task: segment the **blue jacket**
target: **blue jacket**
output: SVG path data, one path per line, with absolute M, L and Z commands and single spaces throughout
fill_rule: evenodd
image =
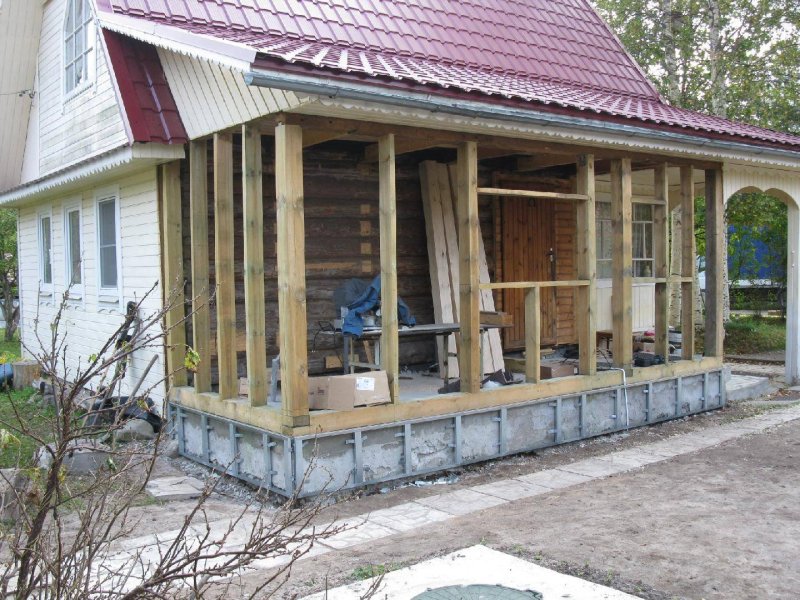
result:
M 361 296 L 347 306 L 348 312 L 343 321 L 342 330 L 343 334 L 355 337 L 359 337 L 363 332 L 363 320 L 362 315 L 367 312 L 374 310 L 380 303 L 380 297 L 381 283 L 380 276 L 377 276 Z M 414 326 L 416 321 L 409 308 L 403 300 L 398 297 L 398 319 L 401 324 L 409 326 Z

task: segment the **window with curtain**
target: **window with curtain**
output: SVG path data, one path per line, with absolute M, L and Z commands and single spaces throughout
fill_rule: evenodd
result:
M 67 276 L 66 280 L 68 285 L 76 292 L 82 284 L 82 270 L 81 266 L 82 262 L 80 220 L 80 212 L 79 208 L 75 208 L 66 210 L 66 218 L 65 245 Z
M 67 12 L 65 20 L 64 37 L 64 87 L 67 94 L 77 90 L 90 80 L 92 73 L 90 57 L 93 49 L 93 39 L 92 16 L 87 0 L 67 0 Z
M 51 217 L 48 215 L 39 217 L 39 236 L 40 258 L 40 275 L 41 283 L 47 285 L 52 285 L 52 244 Z
M 117 203 L 115 198 L 101 200 L 98 204 L 98 257 L 100 288 L 107 290 L 116 290 L 118 286 L 118 262 L 117 257 L 118 251 L 117 244 L 118 240 L 117 231 Z

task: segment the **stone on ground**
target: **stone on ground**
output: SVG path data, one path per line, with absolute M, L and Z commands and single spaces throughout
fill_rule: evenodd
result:
M 179 476 L 175 477 L 152 478 L 146 485 L 146 490 L 154 499 L 162 501 L 189 500 L 198 498 L 201 494 L 204 488 L 203 482 L 195 478 L 187 476 Z
M 110 449 L 107 445 L 92 439 L 80 439 L 72 441 L 63 462 L 63 466 L 67 473 L 81 475 L 90 473 L 98 470 L 106 464 L 109 457 Z M 45 447 L 41 447 L 35 454 L 35 464 L 40 468 L 47 469 L 52 463 L 52 455 Z M 54 445 L 49 445 L 50 449 L 54 449 Z
M 149 440 L 154 439 L 156 435 L 151 424 L 142 419 L 132 418 L 126 421 L 119 429 L 114 432 L 115 441 L 124 442 L 139 440 Z

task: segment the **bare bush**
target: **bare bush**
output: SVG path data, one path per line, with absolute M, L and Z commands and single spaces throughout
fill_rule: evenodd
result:
M 206 509 L 221 475 L 210 477 L 198 500 L 173 536 L 153 536 L 153 542 L 132 550 L 125 542 L 134 534 L 145 510 L 138 506 L 145 497 L 145 488 L 159 460 L 159 447 L 167 441 L 164 427 L 153 442 L 115 445 L 97 453 L 100 462 L 86 474 L 74 475 L 68 471 L 77 453 L 97 451 L 99 440 L 106 440 L 125 424 L 125 409 L 132 406 L 151 411 L 143 400 L 153 390 L 144 385 L 147 369 L 132 386 L 129 398 L 118 399 L 130 358 L 148 349 L 162 349 L 165 341 L 164 316 L 176 298 L 174 293 L 162 309 L 142 315 L 142 307 L 149 294 L 129 307 L 128 317 L 95 353 L 75 365 L 67 360 L 69 352 L 64 316 L 68 301 L 65 294 L 51 324 L 35 321 L 36 347 L 25 347 L 52 383 L 56 409 L 45 436 L 27 423 L 25 406 L 8 397 L 16 417 L 0 424 L 10 435 L 31 437 L 41 446 L 39 465 L 17 471 L 16 475 L 2 475 L 17 507 L 14 521 L 4 528 L 0 537 L 0 596 L 4 598 L 69 599 L 87 598 L 114 599 L 201 597 L 210 586 L 223 589 L 256 565 L 276 567 L 249 592 L 249 597 L 269 597 L 288 577 L 295 561 L 309 552 L 317 540 L 340 532 L 344 527 L 331 525 L 314 527 L 323 499 L 300 503 L 293 497 L 274 512 L 264 501 L 265 493 L 246 506 L 231 506 L 231 517 L 222 524 L 210 521 Z

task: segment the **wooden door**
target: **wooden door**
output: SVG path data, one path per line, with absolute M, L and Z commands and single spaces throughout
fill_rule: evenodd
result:
M 556 263 L 554 225 L 554 201 L 507 197 L 500 200 L 502 204 L 502 269 L 504 281 L 551 281 L 556 279 Z M 513 315 L 513 327 L 504 329 L 504 349 L 509 350 L 525 348 L 524 290 L 508 289 L 503 291 L 503 310 Z M 555 288 L 542 289 L 541 300 L 542 326 L 541 345 L 556 345 L 556 313 Z

